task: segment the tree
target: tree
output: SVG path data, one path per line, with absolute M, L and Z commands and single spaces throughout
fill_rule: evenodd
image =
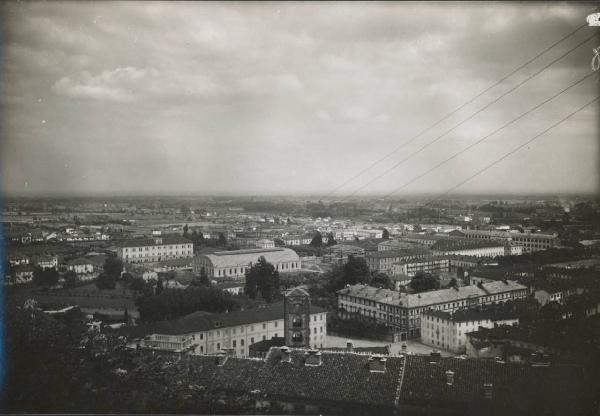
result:
M 108 257 L 105 261 L 103 268 L 105 274 L 109 275 L 116 279 L 120 277 L 123 270 L 123 264 L 121 260 L 115 257 Z
M 337 290 L 346 286 L 346 285 L 365 284 L 369 284 L 371 281 L 371 277 L 368 266 L 364 258 L 362 257 L 355 257 L 349 254 L 348 260 L 343 266 L 334 268 L 331 275 L 331 280 L 334 290 Z
M 370 284 L 371 286 L 393 290 L 394 289 L 394 285 L 388 275 L 384 273 L 375 271 L 372 276 L 372 278 Z
M 158 295 L 162 293 L 164 289 L 163 283 L 161 279 L 159 278 L 156 285 L 155 294 Z
M 47 287 L 49 286 L 53 286 L 57 284 L 59 278 L 59 274 L 55 268 L 50 268 L 42 269 L 41 267 L 37 267 L 34 269 L 33 278 L 34 284 L 41 286 Z
M 337 243 L 334 236 L 333 232 L 329 232 L 327 236 L 327 246 L 332 246 L 337 244 Z
M 449 283 L 448 286 L 449 287 L 451 287 L 458 288 L 458 283 L 456 278 L 452 278 Z
M 218 245 L 221 246 L 226 246 L 227 242 L 227 240 L 223 233 L 219 233 L 218 241 Z
M 141 277 L 132 277 L 129 282 L 129 287 L 132 291 L 137 292 L 142 292 L 145 286 L 145 282 L 143 278 Z
M 418 293 L 430 290 L 439 289 L 440 283 L 438 278 L 430 274 L 419 271 L 412 279 L 409 285 L 412 290 L 416 293 Z
M 315 247 L 322 247 L 323 243 L 323 240 L 322 235 L 318 230 L 310 243 L 310 246 Z
M 183 228 L 183 236 L 184 238 L 188 238 L 188 229 L 189 231 L 188 226 L 186 223 Z
M 201 286 L 206 286 L 206 287 L 210 286 L 211 283 L 207 275 L 207 273 L 205 267 L 202 267 L 200 271 L 200 273 L 199 282 Z
M 105 290 L 111 290 L 115 289 L 116 285 L 116 278 L 114 275 L 104 272 L 100 274 L 96 280 L 96 285 L 98 289 Z
M 65 282 L 65 286 L 70 288 L 75 286 L 78 282 L 79 280 L 76 273 L 74 271 L 70 270 L 65 273 L 63 277 Z
M 258 293 L 268 302 L 270 303 L 280 286 L 279 277 L 279 273 L 272 264 L 267 262 L 265 258 L 262 255 L 258 260 L 250 269 L 246 271 L 245 293 L 251 298 L 255 298 Z

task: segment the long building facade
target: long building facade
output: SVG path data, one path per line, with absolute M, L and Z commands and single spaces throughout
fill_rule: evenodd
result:
M 229 350 L 237 356 L 245 357 L 249 355 L 248 347 L 256 342 L 285 337 L 284 309 L 283 301 L 260 308 L 217 314 L 209 314 L 202 312 L 198 312 L 173 321 L 166 321 L 128 328 L 123 332 L 131 339 L 139 339 L 139 347 L 164 351 L 187 352 L 194 354 L 214 354 L 224 350 Z M 327 312 L 321 308 L 310 305 L 308 327 L 310 335 L 307 342 L 311 348 L 321 348 L 326 345 L 327 329 Z
M 411 277 L 415 276 L 418 272 L 437 274 L 450 271 L 450 260 L 448 256 L 430 256 L 421 258 L 401 260 L 401 261 L 392 265 L 392 275 L 406 275 Z
M 423 312 L 430 310 L 453 312 L 462 308 L 470 308 L 500 302 L 524 298 L 529 295 L 529 288 L 510 280 L 502 280 L 454 288 L 444 289 L 414 294 L 407 294 L 385 289 L 377 288 L 365 285 L 353 285 L 337 291 L 339 315 L 341 318 L 360 317 L 386 324 L 391 327 L 400 339 L 415 338 L 421 336 L 421 316 Z
M 274 265 L 275 269 L 280 273 L 293 272 L 297 271 L 301 269 L 301 262 L 297 253 L 291 249 L 285 248 L 272 248 L 270 249 L 257 249 L 226 251 L 221 251 L 210 254 L 200 254 L 195 258 L 193 270 L 199 274 L 203 267 L 209 278 L 217 279 L 241 279 L 245 277 L 245 272 L 257 262 L 260 257 L 264 257 L 266 261 Z
M 170 259 L 193 257 L 193 242 L 181 236 L 157 236 L 153 238 L 141 238 L 124 241 L 119 248 L 118 246 L 117 253 L 118 258 L 127 263 L 140 263 L 157 262 Z
M 511 244 L 523 247 L 523 253 L 528 253 L 536 251 L 545 250 L 555 247 L 558 243 L 558 237 L 554 234 L 532 233 L 525 233 L 485 230 L 457 230 L 450 233 L 452 236 L 478 240 L 502 240 Z

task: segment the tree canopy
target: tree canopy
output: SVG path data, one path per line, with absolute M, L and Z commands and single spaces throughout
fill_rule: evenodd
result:
M 104 273 L 111 276 L 115 278 L 119 278 L 123 270 L 123 264 L 121 260 L 115 257 L 109 257 L 105 259 L 104 268 Z
M 36 285 L 45 287 L 52 286 L 56 285 L 58 281 L 59 277 L 58 271 L 54 268 L 46 268 L 44 269 L 40 267 L 35 267 L 33 274 L 33 281 Z
M 440 283 L 439 278 L 430 274 L 419 271 L 412 279 L 409 285 L 412 290 L 416 293 L 424 292 L 425 291 L 439 289 L 440 287 Z
M 310 243 L 310 246 L 317 247 L 322 247 L 323 245 L 323 240 L 322 235 L 321 233 L 317 231 Z
M 279 277 L 279 273 L 271 263 L 267 262 L 265 258 L 262 255 L 258 260 L 246 273 L 246 278 L 244 290 L 246 294 L 253 299 L 259 294 L 268 302 L 271 302 L 280 286 Z
M 390 235 L 388 230 L 384 228 L 382 233 L 382 237 L 384 240 L 388 240 L 390 237 Z

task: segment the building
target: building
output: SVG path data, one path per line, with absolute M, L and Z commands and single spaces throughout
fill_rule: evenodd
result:
M 410 249 L 391 250 L 368 252 L 365 254 L 365 258 L 370 271 L 378 271 L 383 273 L 392 274 L 393 272 L 393 265 L 403 260 L 415 259 L 425 257 L 432 254 L 430 250 L 423 248 L 414 248 Z
M 248 347 L 256 342 L 284 336 L 285 331 L 284 318 L 284 305 L 282 301 L 264 307 L 226 313 L 214 314 L 203 312 L 196 312 L 176 320 L 159 322 L 123 329 L 123 334 L 133 338 L 139 338 L 140 347 L 158 350 L 177 351 L 188 350 L 195 354 L 214 354 L 226 349 L 233 349 L 236 356 L 245 356 L 249 354 Z M 310 333 L 308 340 L 313 348 L 322 347 L 326 341 L 327 331 L 327 312 L 323 309 L 310 305 L 310 322 L 308 326 Z
M 406 275 L 411 277 L 415 276 L 418 272 L 430 273 L 436 275 L 438 275 L 443 272 L 450 272 L 450 261 L 448 256 L 429 256 L 415 259 L 404 259 L 392 265 L 392 275 Z
M 454 288 L 444 289 L 414 294 L 400 293 L 392 290 L 376 288 L 365 285 L 353 285 L 337 291 L 339 313 L 340 318 L 359 317 L 386 324 L 397 334 L 400 340 L 419 337 L 421 330 L 421 314 L 428 310 L 438 310 L 448 312 L 453 312 L 461 308 L 471 308 L 489 304 L 525 298 L 529 291 L 527 287 L 510 280 L 504 280 Z
M 528 253 L 536 251 L 545 250 L 555 247 L 558 241 L 557 235 L 553 234 L 531 233 L 524 233 L 488 230 L 457 230 L 450 233 L 452 236 L 470 239 L 481 240 L 500 240 L 514 245 L 523 246 L 522 253 Z
M 540 415 L 560 415 L 593 414 L 597 408 L 594 388 L 589 387 L 593 374 L 582 366 L 565 364 L 545 366 L 529 365 L 484 359 L 440 357 L 433 355 L 407 355 L 398 399 L 397 414 L 402 415 L 479 415 L 511 416 Z
M 189 257 L 193 257 L 193 243 L 186 238 L 179 236 L 156 236 L 152 238 L 143 238 L 128 240 L 122 243 L 117 250 L 117 255 L 123 262 L 134 263 L 159 262 L 164 260 Z
M 83 258 L 77 258 L 67 262 L 67 270 L 75 272 L 77 274 L 90 274 L 94 272 L 94 264 L 90 260 Z
M 399 249 L 414 248 L 417 243 L 407 242 L 409 241 L 395 240 L 387 240 L 379 243 L 378 242 L 377 249 L 379 251 L 397 250 Z
M 255 245 L 258 247 L 262 249 L 270 249 L 275 248 L 275 244 L 273 240 L 265 239 L 261 239 L 257 241 L 256 240 Z
M 447 234 L 426 234 L 410 233 L 410 234 L 399 236 L 398 240 L 411 243 L 422 245 L 429 247 L 433 246 L 436 243 L 441 240 L 447 240 L 450 236 Z
M 44 256 L 36 259 L 35 264 L 39 267 L 43 269 L 53 268 L 57 268 L 58 264 L 58 257 L 54 256 Z
M 310 295 L 303 289 L 299 288 L 295 288 L 288 291 L 284 294 L 284 335 L 285 345 L 292 347 L 310 347 L 310 339 L 311 333 L 310 322 Z
M 431 310 L 423 312 L 421 319 L 421 341 L 423 344 L 450 351 L 457 354 L 464 354 L 466 351 L 467 333 L 477 330 L 482 327 L 487 328 L 503 325 L 509 325 L 518 324 L 518 318 L 514 313 L 492 310 L 460 309 L 453 313 L 436 310 Z
M 136 384 L 155 376 L 156 369 L 162 368 L 161 378 L 164 382 L 164 390 L 159 403 L 167 409 L 176 408 L 183 413 L 214 413 L 214 408 L 227 409 L 223 413 L 256 414 L 398 415 L 497 416 L 562 415 L 593 415 L 597 409 L 594 373 L 582 366 L 565 364 L 545 366 L 526 365 L 485 360 L 441 357 L 437 354 L 395 356 L 344 351 L 320 351 L 279 346 L 260 353 L 260 358 L 240 358 L 223 353 L 215 356 L 162 353 L 141 351 L 122 363 L 120 368 Z M 120 408 L 122 413 L 143 413 L 148 408 L 149 392 L 125 408 Z
M 35 268 L 28 264 L 22 264 L 18 265 L 12 269 L 11 273 L 6 275 L 4 280 L 5 285 L 10 286 L 16 284 L 24 284 L 32 282 Z
M 451 238 L 453 239 L 440 240 L 430 247 L 435 255 L 456 255 L 480 257 L 492 257 L 505 256 L 507 244 L 494 240 L 481 241 L 475 240 L 461 239 Z
M 213 287 L 215 287 L 228 292 L 235 295 L 244 293 L 244 282 L 236 281 L 225 281 L 227 282 L 222 282 L 218 283 Z
M 292 250 L 287 248 L 274 248 L 270 249 L 255 249 L 214 252 L 210 254 L 198 254 L 194 263 L 194 271 L 199 274 L 203 267 L 209 278 L 216 279 L 240 279 L 244 277 L 247 270 L 262 257 L 274 266 L 277 271 L 281 272 L 294 272 L 301 269 L 301 263 L 298 254 Z

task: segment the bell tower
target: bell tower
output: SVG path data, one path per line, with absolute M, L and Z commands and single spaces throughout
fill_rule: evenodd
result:
M 285 345 L 291 347 L 304 347 L 308 348 L 310 345 L 310 295 L 303 289 L 295 288 L 288 291 L 284 294 L 284 323 Z

